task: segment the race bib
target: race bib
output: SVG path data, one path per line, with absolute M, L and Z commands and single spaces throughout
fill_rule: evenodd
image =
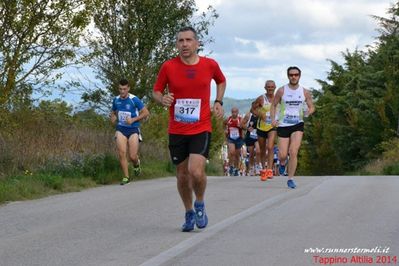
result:
M 118 111 L 118 117 L 119 123 L 123 124 L 127 124 L 127 118 L 130 118 L 131 116 L 131 112 L 123 111 Z
M 270 117 L 270 112 L 269 110 L 266 114 L 266 122 L 265 120 L 266 124 L 271 124 L 272 122 L 271 115 Z
M 255 139 L 257 139 L 257 131 L 258 130 L 254 129 L 250 132 L 250 136 L 249 134 L 250 138 Z
M 235 139 L 234 140 L 239 138 L 240 137 L 239 130 L 238 128 L 232 127 L 230 128 L 229 129 L 229 133 L 230 131 L 229 135 L 231 139 Z
M 300 119 L 299 110 L 295 108 L 296 109 L 286 109 L 286 111 L 283 119 L 283 123 L 292 124 L 296 124 L 300 122 Z
M 174 108 L 174 120 L 178 122 L 187 123 L 193 123 L 198 122 L 200 118 L 201 100 L 202 99 L 177 99 Z

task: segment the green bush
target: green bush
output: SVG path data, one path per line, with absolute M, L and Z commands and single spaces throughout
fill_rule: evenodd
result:
M 0 181 L 0 203 L 10 201 L 19 199 L 17 198 L 18 194 L 16 190 L 16 187 L 9 183 L 10 182 Z
M 40 175 L 33 176 L 45 185 L 43 186 L 56 190 L 62 190 L 63 186 L 63 179 L 60 175 L 44 174 L 40 174 Z
M 392 164 L 388 165 L 383 168 L 383 174 L 386 175 L 399 175 L 399 163 L 395 163 L 397 164 Z
M 379 147 L 379 150 L 382 154 L 379 158 L 369 162 L 366 166 L 358 171 L 358 174 L 365 175 L 378 175 L 382 174 L 387 175 L 399 175 L 399 138 L 393 138 L 388 141 L 382 142 Z
M 212 159 L 214 160 L 209 160 L 207 164 L 206 165 L 206 174 L 209 176 L 219 176 L 224 175 L 223 171 L 223 163 L 221 159 Z
M 119 161 L 115 155 L 107 154 L 97 155 L 91 157 L 87 157 L 84 162 L 83 167 L 83 175 L 92 178 L 96 183 L 101 184 L 109 184 L 116 180 L 119 180 L 122 175 L 120 170 Z
M 21 175 L 6 179 L 0 182 L 0 203 L 17 200 L 32 199 L 37 198 L 37 197 L 50 194 L 48 189 L 52 190 L 54 185 L 56 187 L 60 185 L 56 179 L 51 180 L 42 176 L 37 176 L 28 174 L 30 175 Z
M 83 176 L 83 156 L 76 156 L 70 160 L 61 158 L 59 159 L 53 159 L 46 162 L 43 166 L 38 169 L 38 172 L 44 174 L 49 174 L 58 175 L 64 178 L 82 178 Z M 80 160 L 76 159 L 76 157 L 80 157 Z

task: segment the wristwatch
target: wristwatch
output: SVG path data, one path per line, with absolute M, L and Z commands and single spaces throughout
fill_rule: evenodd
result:
M 216 99 L 214 102 L 215 103 L 219 103 L 222 107 L 223 105 L 223 101 L 219 100 Z

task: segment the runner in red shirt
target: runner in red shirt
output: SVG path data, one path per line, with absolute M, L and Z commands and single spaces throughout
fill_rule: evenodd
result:
M 185 27 L 178 31 L 176 46 L 179 52 L 179 56 L 165 62 L 160 69 L 157 80 L 154 86 L 153 96 L 156 101 L 164 106 L 169 107 L 169 148 L 172 161 L 177 167 L 177 185 L 180 196 L 186 209 L 185 222 L 182 227 L 183 232 L 193 231 L 195 223 L 198 228 L 205 228 L 208 222 L 208 218 L 205 211 L 204 196 L 207 180 L 205 170 L 206 160 L 208 156 L 212 128 L 211 123 L 210 90 L 211 81 L 215 80 L 217 87 L 216 98 L 213 108 L 214 114 L 219 118 L 223 117 L 222 101 L 226 86 L 226 79 L 215 60 L 197 55 L 199 41 L 196 31 L 191 27 Z M 195 196 L 194 209 L 193 208 L 193 192 Z M 164 93 L 167 87 L 168 92 Z
M 238 176 L 241 151 L 241 149 L 244 143 L 242 130 L 241 123 L 241 118 L 239 115 L 239 111 L 237 107 L 233 107 L 231 110 L 231 116 L 224 121 L 226 136 L 228 144 L 229 164 L 229 172 L 230 176 Z

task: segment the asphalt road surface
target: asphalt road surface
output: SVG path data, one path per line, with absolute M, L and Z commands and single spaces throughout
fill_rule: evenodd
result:
M 262 182 L 256 177 L 209 177 L 206 198 L 206 205 L 209 221 L 208 228 L 187 233 L 179 232 L 184 218 L 184 211 L 178 194 L 174 177 L 147 181 L 134 182 L 125 186 L 115 185 L 96 188 L 76 193 L 69 193 L 31 201 L 10 203 L 0 206 L 0 265 L 10 266 L 17 265 L 180 265 L 311 265 L 399 265 L 399 176 L 328 176 L 322 177 L 297 177 L 297 189 L 287 189 L 285 176 Z

